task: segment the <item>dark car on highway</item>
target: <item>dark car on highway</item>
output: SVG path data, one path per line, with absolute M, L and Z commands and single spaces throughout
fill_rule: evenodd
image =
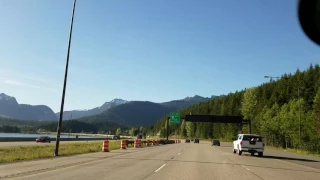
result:
M 212 140 L 212 146 L 217 145 L 215 146 L 220 146 L 220 141 L 215 139 L 216 140 Z
M 199 143 L 199 139 L 194 139 L 194 143 Z
M 190 139 L 186 139 L 185 142 L 186 143 L 190 143 Z
M 137 139 L 142 139 L 143 138 L 142 134 L 138 134 L 137 137 Z
M 116 135 L 111 138 L 114 140 L 120 139 L 120 136 L 116 136 Z
M 42 136 L 36 139 L 37 144 L 38 142 L 42 142 L 45 143 L 46 142 L 51 143 L 51 138 L 48 136 Z

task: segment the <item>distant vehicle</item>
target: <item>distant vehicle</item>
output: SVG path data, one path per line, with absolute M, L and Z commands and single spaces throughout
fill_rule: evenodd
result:
M 51 138 L 48 136 L 42 136 L 36 139 L 37 144 L 38 142 L 42 142 L 45 143 L 46 142 L 51 143 Z
M 212 146 L 217 145 L 215 146 L 220 146 L 220 141 L 218 140 L 212 140 Z
M 186 143 L 190 143 L 190 139 L 186 139 L 185 142 Z
M 199 139 L 194 139 L 194 143 L 199 143 Z
M 142 134 L 138 134 L 137 137 L 137 139 L 142 139 L 143 138 Z
M 261 136 L 254 134 L 238 134 L 238 136 L 233 142 L 233 153 L 237 153 L 237 151 L 239 156 L 240 154 L 241 156 L 242 152 L 250 152 L 252 157 L 255 153 L 258 153 L 258 156 L 261 157 L 263 156 L 264 149 L 264 145 L 265 145 Z
M 114 140 L 120 139 L 120 136 L 115 135 L 111 138 Z

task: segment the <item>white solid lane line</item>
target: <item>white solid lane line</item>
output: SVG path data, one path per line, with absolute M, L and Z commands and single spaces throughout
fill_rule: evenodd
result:
M 163 168 L 166 164 L 164 164 L 156 170 L 153 172 L 157 172 Z

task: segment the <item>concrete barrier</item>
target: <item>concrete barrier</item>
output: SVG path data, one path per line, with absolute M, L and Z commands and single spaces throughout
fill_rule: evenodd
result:
M 30 137 L 32 138 L 28 137 L 29 138 L 23 137 L 0 137 L 0 142 L 11 142 L 28 141 L 35 141 L 36 139 L 36 137 Z M 102 140 L 113 140 L 110 138 L 60 138 L 60 141 L 85 141 Z M 51 141 L 56 141 L 56 138 L 51 138 Z

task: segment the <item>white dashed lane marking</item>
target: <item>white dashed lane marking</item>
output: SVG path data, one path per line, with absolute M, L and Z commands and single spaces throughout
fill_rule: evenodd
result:
M 156 170 L 153 172 L 157 172 L 163 168 L 166 164 L 164 164 L 161 166 Z

